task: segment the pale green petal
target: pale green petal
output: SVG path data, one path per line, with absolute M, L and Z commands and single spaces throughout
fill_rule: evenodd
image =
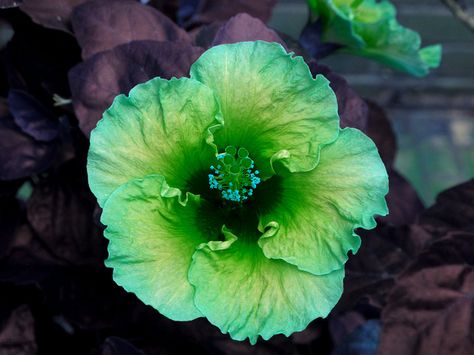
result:
M 222 45 L 214 47 L 205 52 L 191 67 L 191 77 L 202 82 L 214 91 L 219 100 L 225 123 L 224 128 L 215 133 L 216 144 L 222 149 L 229 145 L 246 148 L 255 162 L 256 167 L 260 172 L 264 180 L 273 174 L 271 162 L 279 159 L 290 171 L 307 171 L 316 167 L 321 145 L 331 142 L 337 137 L 339 121 L 336 98 L 326 79 L 320 75 L 314 80 L 302 57 L 296 57 L 287 53 L 280 44 L 258 41 Z
M 140 300 L 156 309 L 165 316 L 174 320 L 189 320 L 202 316 L 193 301 L 194 290 L 186 278 L 194 250 L 202 243 L 208 240 L 199 226 L 199 209 L 203 203 L 200 198 L 189 193 L 184 196 L 178 189 L 169 187 L 161 175 L 150 175 L 142 179 L 135 179 L 116 189 L 105 203 L 101 221 L 107 226 L 104 235 L 109 240 L 107 266 L 113 268 L 113 280 L 128 291 L 135 293 Z
M 429 69 L 438 67 L 441 59 L 441 46 L 421 48 L 421 40 L 419 34 L 414 31 L 400 25 L 396 18 L 396 8 L 390 1 L 384 0 L 380 1 L 372 0 L 308 0 L 315 17 L 323 24 L 323 38 L 325 42 L 337 43 L 345 46 L 342 51 L 376 60 L 388 66 L 415 76 L 424 76 L 428 74 Z
M 324 276 L 318 276 L 299 270 L 295 267 L 280 260 L 274 260 L 266 258 L 259 247 L 254 243 L 247 244 L 239 240 L 228 231 L 224 230 L 227 240 L 223 242 L 212 242 L 201 245 L 194 255 L 189 274 L 190 281 L 195 287 L 195 304 L 203 314 L 224 333 L 229 333 L 233 339 L 242 340 L 248 338 L 253 345 L 260 334 L 266 340 L 276 334 L 284 334 L 288 336 L 294 332 L 304 330 L 309 322 L 318 317 L 326 317 L 342 295 L 344 270 L 340 269 Z
M 440 65 L 442 53 L 442 46 L 440 45 L 433 45 L 422 48 L 420 51 L 420 56 L 421 58 L 428 68 L 436 68 Z
M 360 245 L 360 238 L 354 233 L 354 229 L 360 227 L 367 229 L 375 227 L 374 215 L 386 215 L 388 211 L 384 197 L 388 191 L 388 179 L 386 171 L 374 143 L 360 131 L 346 127 L 335 142 L 323 148 L 318 166 L 312 172 L 287 174 L 281 178 L 280 190 L 274 207 L 261 216 L 259 228 L 264 234 L 258 242 L 267 257 L 282 259 L 297 266 L 301 269 L 317 275 L 325 274 L 342 267 L 348 258 L 348 251 L 357 252 Z
M 213 127 L 220 124 L 219 108 L 212 91 L 199 82 L 186 78 L 166 80 L 159 78 L 155 78 L 145 83 L 140 84 L 131 90 L 128 97 L 121 95 L 116 97 L 111 107 L 104 113 L 103 117 L 91 134 L 88 167 L 89 185 L 101 206 L 115 189 L 131 179 L 143 177 L 150 174 L 162 174 L 170 185 L 188 192 L 188 184 L 196 172 L 209 169 L 209 165 L 215 160 L 216 149 L 211 144 Z
M 379 61 L 389 67 L 419 77 L 426 76 L 431 68 L 437 68 L 441 62 L 442 49 L 441 45 L 436 45 L 420 48 L 421 39 L 417 33 L 409 29 L 403 27 L 392 21 L 393 26 L 385 42 L 381 42 L 378 46 L 368 46 L 361 48 L 345 48 L 344 51 Z M 376 32 L 372 35 L 376 36 Z

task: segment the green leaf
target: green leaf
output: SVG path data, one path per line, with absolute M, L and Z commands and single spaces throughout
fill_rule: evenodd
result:
M 317 276 L 300 270 L 284 261 L 267 259 L 255 243 L 245 243 L 224 228 L 226 240 L 222 242 L 212 242 L 201 245 L 194 255 L 188 278 L 195 288 L 195 305 L 212 323 L 220 328 L 223 333 L 229 333 L 234 340 L 249 339 L 251 343 L 255 344 L 259 335 L 266 339 L 280 333 L 288 336 L 294 332 L 303 330 L 309 322 L 318 317 L 326 317 L 339 299 L 342 293 L 344 270 L 340 269 L 324 276 Z
M 104 113 L 103 117 L 91 134 L 88 166 L 89 185 L 102 207 L 110 194 L 121 185 L 135 178 L 140 178 L 152 174 L 159 174 L 164 176 L 170 185 L 186 191 L 190 180 L 198 171 L 207 170 L 215 159 L 216 148 L 212 143 L 212 132 L 221 125 L 220 113 L 218 104 L 211 90 L 195 80 L 186 78 L 166 80 L 157 77 L 132 89 L 128 97 L 121 95 L 116 97 L 111 107 Z
M 225 123 L 224 128 L 215 134 L 215 142 L 221 150 L 228 145 L 247 148 L 264 181 L 274 174 L 272 163 L 278 160 L 291 171 L 307 171 L 313 169 L 317 163 L 321 146 L 333 141 L 337 137 L 339 121 L 337 110 L 336 96 L 330 88 L 329 83 L 323 76 L 318 76 L 314 79 L 302 57 L 296 57 L 287 53 L 280 44 L 256 41 L 216 46 L 205 52 L 191 67 L 191 77 L 202 82 L 214 91 L 219 100 Z
M 279 200 L 269 211 L 260 217 L 259 230 L 265 232 L 258 242 L 267 257 L 281 259 L 315 275 L 323 275 L 342 268 L 348 257 L 348 251 L 357 252 L 360 245 L 360 239 L 353 230 L 360 227 L 370 229 L 376 226 L 374 215 L 386 215 L 388 211 L 384 197 L 388 192 L 388 176 L 374 143 L 360 131 L 352 128 L 342 129 L 337 141 L 321 149 L 321 157 L 318 165 L 312 172 L 287 174 L 281 178 L 281 189 Z
M 161 175 L 150 175 L 144 178 L 132 180 L 115 190 L 105 204 L 101 220 L 107 227 L 103 235 L 109 240 L 107 266 L 113 268 L 113 280 L 128 291 L 135 293 L 145 304 L 150 305 L 169 318 L 176 320 L 189 320 L 202 316 L 198 309 L 194 306 L 193 297 L 194 291 L 187 278 L 188 271 L 195 248 L 208 240 L 199 226 L 199 209 L 203 203 L 198 196 L 188 193 L 184 196 L 178 189 L 169 187 Z
M 424 76 L 428 74 L 429 69 L 438 67 L 441 59 L 441 45 L 421 48 L 421 40 L 418 33 L 402 26 L 397 22 L 395 6 L 387 0 L 378 1 L 374 0 L 309 0 L 313 12 L 323 24 L 323 38 L 325 42 L 337 43 L 345 46 L 342 51 L 376 60 L 390 67 L 415 76 Z

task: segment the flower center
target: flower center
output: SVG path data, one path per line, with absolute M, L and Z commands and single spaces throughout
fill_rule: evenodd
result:
M 217 165 L 209 167 L 213 173 L 208 175 L 210 188 L 220 190 L 223 199 L 235 202 L 243 202 L 253 195 L 253 191 L 260 182 L 260 178 L 258 177 L 259 171 L 254 169 L 254 161 L 249 157 L 249 153 L 245 148 L 241 147 L 237 150 L 234 146 L 227 146 L 224 153 L 217 154 Z

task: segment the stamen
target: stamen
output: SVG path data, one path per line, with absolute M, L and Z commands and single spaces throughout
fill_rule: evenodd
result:
M 261 180 L 258 176 L 259 170 L 254 170 L 254 161 L 249 157 L 249 153 L 245 148 L 241 147 L 238 149 L 233 146 L 227 146 L 224 153 L 218 154 L 216 168 L 214 165 L 210 166 L 212 173 L 208 175 L 210 188 L 219 190 L 223 199 L 240 203 L 246 200 L 253 195 L 254 190 Z

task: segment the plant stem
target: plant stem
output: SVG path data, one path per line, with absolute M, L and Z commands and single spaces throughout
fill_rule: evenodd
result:
M 464 10 L 456 0 L 441 0 L 449 9 L 457 19 L 464 23 L 464 25 L 468 27 L 470 30 L 474 32 L 474 17 L 470 14 L 469 14 L 467 10 Z

